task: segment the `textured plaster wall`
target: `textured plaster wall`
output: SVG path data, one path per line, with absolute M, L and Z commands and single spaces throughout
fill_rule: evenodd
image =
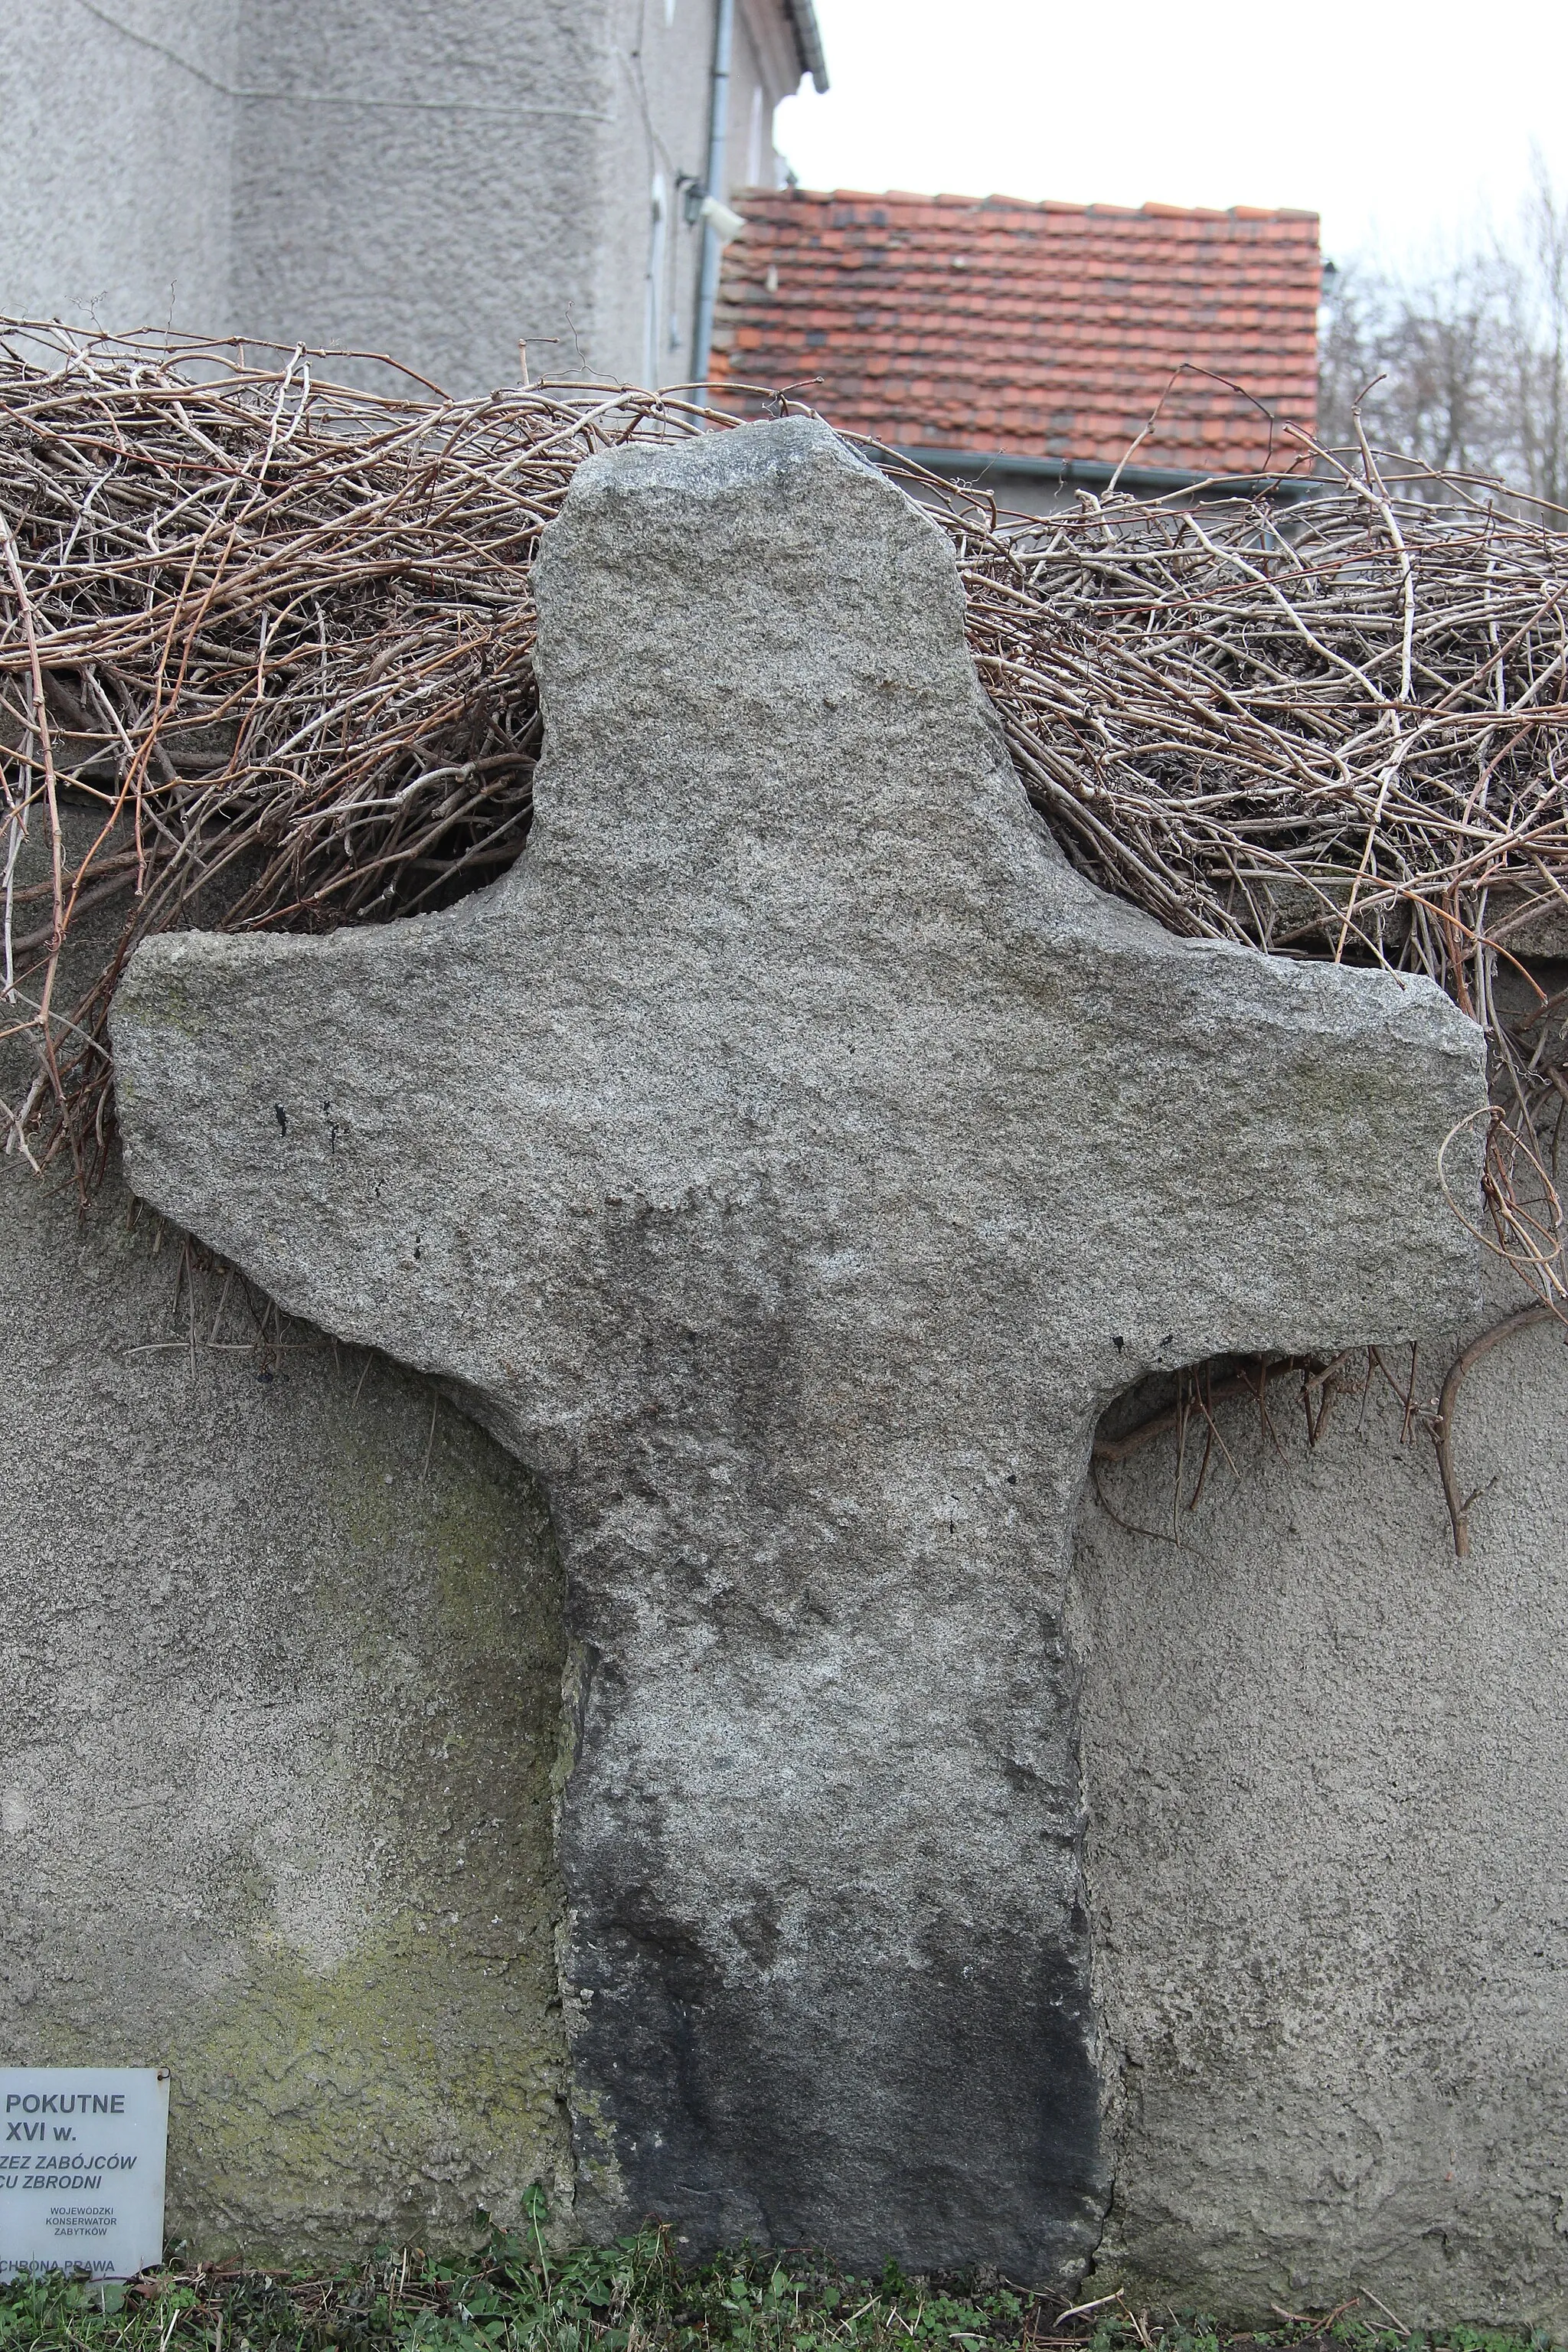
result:
M 456 394 L 516 382 L 522 338 L 533 375 L 677 383 L 689 379 L 700 237 L 681 218 L 678 178 L 706 172 L 715 0 L 247 0 L 240 45 L 243 82 L 277 93 L 239 106 L 235 165 L 235 314 L 247 331 L 391 352 Z M 727 194 L 746 170 L 754 93 L 761 88 L 771 178 L 773 106 L 798 79 L 798 64 L 780 0 L 755 0 L 738 10 L 730 101 Z M 662 183 L 663 236 L 654 228 L 655 181 Z
M 1562 1663 L 1568 1625 L 1568 1360 L 1559 1336 L 1541 1328 L 1515 1339 L 1476 1368 L 1460 1407 L 1460 1476 L 1479 1488 L 1470 1558 L 1455 1559 L 1428 1444 L 1400 1448 L 1401 1409 L 1386 1386 L 1339 1405 L 1316 1452 L 1288 1409 L 1275 1413 L 1279 1452 L 1260 1433 L 1255 1407 L 1231 1406 L 1220 1417 L 1235 1473 L 1216 1455 L 1197 1511 L 1173 1515 L 1175 1447 L 1169 1441 L 1103 1475 L 1105 1496 L 1135 1534 L 1085 1500 L 1076 1567 L 1095 1933 L 1116 2099 L 1117 2185 L 1099 2277 L 1267 2319 L 1270 2303 L 1322 2308 L 1368 2288 L 1409 2324 L 1458 2316 L 1568 2325 L 1568 1759 Z M 1432 1350 L 1426 1393 L 1447 1361 Z
M 0 310 L 123 329 L 167 324 L 209 331 L 226 326 L 230 314 L 230 101 L 242 0 L 106 0 L 101 11 L 76 0 L 4 0 L 0 31 Z
M 200 2250 L 313 2261 L 384 2242 L 463 2240 L 480 2208 L 507 2221 L 536 2178 L 560 2210 L 567 2191 L 549 1809 L 562 1649 L 557 1567 L 541 1496 L 511 1462 L 414 1378 L 296 1330 L 280 1355 L 222 1351 L 254 1328 L 236 1287 L 182 1276 L 182 1246 L 111 1184 L 87 1222 L 10 1161 L 0 1182 L 0 2051 L 12 2063 L 164 2063 L 173 2070 L 169 2234 Z
M 605 142 L 619 127 L 608 0 L 247 0 L 239 47 L 244 84 L 270 93 L 240 104 L 235 151 L 235 314 L 247 331 L 390 352 L 458 394 L 518 381 L 520 336 L 558 373 L 591 373 L 616 362 L 601 333 L 595 277 L 598 245 L 619 226 L 604 218 Z
M 614 0 L 613 36 L 619 131 L 606 148 L 606 211 L 618 228 L 600 250 L 599 308 L 616 374 L 639 383 L 682 383 L 690 378 L 700 232 L 687 226 L 681 214 L 680 174 L 700 179 L 706 171 L 715 0 L 678 0 L 668 13 L 665 0 Z M 654 225 L 655 184 L 663 208 L 662 228 Z
M 534 376 L 679 383 L 689 377 L 700 236 L 681 220 L 677 178 L 705 172 L 715 0 L 8 0 L 0 14 L 0 308 L 127 329 L 149 324 L 389 353 L 451 393 L 466 395 L 517 382 L 521 339 Z M 763 89 L 766 176 L 773 176 L 772 108 L 796 79 L 796 59 L 780 0 L 746 0 L 737 14 L 727 186 L 736 186 L 750 163 L 754 91 Z M 341 372 L 373 385 L 398 382 L 387 370 L 352 362 Z M 663 238 L 653 227 L 655 179 L 662 180 Z M 648 323 L 650 273 L 658 278 L 651 370 Z

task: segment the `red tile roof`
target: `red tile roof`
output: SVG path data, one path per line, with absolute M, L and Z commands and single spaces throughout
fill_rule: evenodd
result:
M 763 404 L 742 386 L 789 387 L 838 425 L 898 446 L 1116 465 L 1160 409 L 1131 465 L 1202 473 L 1253 473 L 1299 461 L 1296 446 L 1270 431 L 1270 416 L 1311 427 L 1315 418 L 1320 262 L 1317 215 L 1300 212 L 1121 209 L 1004 199 L 794 191 L 753 191 L 734 198 L 749 226 L 726 252 L 712 368 L 715 400 L 752 414 Z

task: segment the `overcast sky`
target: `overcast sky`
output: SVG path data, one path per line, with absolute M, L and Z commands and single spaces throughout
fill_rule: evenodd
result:
M 1431 0 L 1424 7 L 1379 0 L 1317 0 L 1309 7 L 1266 0 L 816 0 L 834 87 L 825 98 L 807 92 L 780 108 L 776 137 L 805 185 L 933 190 L 1084 201 L 1306 207 L 1322 215 L 1324 254 L 1341 262 L 1373 247 L 1391 260 L 1415 259 L 1486 215 L 1506 226 L 1528 181 L 1531 138 L 1540 143 L 1561 195 L 1568 193 L 1568 0 Z

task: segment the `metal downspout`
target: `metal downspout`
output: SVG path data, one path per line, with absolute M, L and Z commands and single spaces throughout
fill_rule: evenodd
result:
M 711 105 L 705 193 L 722 203 L 726 155 L 729 91 L 735 0 L 718 0 L 713 53 Z M 719 235 L 712 222 L 704 220 L 693 356 L 694 397 L 703 405 L 708 400 L 713 329 L 721 249 Z

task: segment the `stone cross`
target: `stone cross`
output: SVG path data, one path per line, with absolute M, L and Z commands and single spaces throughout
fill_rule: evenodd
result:
M 594 2232 L 667 2217 L 693 2251 L 751 2239 L 826 2248 L 854 2266 L 994 2264 L 1019 2280 L 1071 2279 L 1092 2252 L 1109 2193 L 1081 1850 L 1083 1814 L 1063 1581 L 1096 1416 L 1140 1375 L 1235 1349 L 1329 1350 L 1461 1321 L 1474 1304 L 1473 1249 L 1438 1187 L 1443 1139 L 1484 1100 L 1480 1034 L 1430 984 L 1180 940 L 1075 876 L 1026 803 L 967 654 L 957 566 L 934 523 L 816 422 L 789 420 L 590 459 L 546 537 L 536 572 L 546 741 L 527 853 L 506 880 L 444 914 L 321 938 L 180 935 L 142 947 L 120 991 L 113 1033 L 130 1181 L 298 1314 L 441 1381 L 546 1481 L 568 1579 L 575 1749 L 559 1830 L 580 2219 Z

